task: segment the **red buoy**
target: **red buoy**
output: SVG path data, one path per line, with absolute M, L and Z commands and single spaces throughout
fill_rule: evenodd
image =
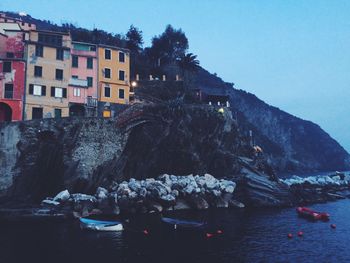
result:
M 303 232 L 301 231 L 300 231 L 297 233 L 299 237 L 302 237 L 303 236 Z
M 146 235 L 150 234 L 149 233 L 147 229 L 146 229 L 142 232 Z
M 217 230 L 217 234 L 222 234 L 224 232 L 221 230 Z
M 287 237 L 291 239 L 293 236 L 290 232 L 287 236 L 289 236 Z
M 331 224 L 331 226 L 330 224 L 331 228 L 335 229 L 336 228 L 336 224 Z
M 206 237 L 209 238 L 210 238 L 214 235 L 210 233 L 206 233 Z

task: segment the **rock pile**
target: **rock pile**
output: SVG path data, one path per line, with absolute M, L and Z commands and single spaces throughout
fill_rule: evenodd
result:
M 349 186 L 350 184 L 350 175 L 349 175 L 342 173 L 335 173 L 334 175 L 322 176 L 312 176 L 301 178 L 303 177 L 296 176 L 292 176 L 292 177 L 288 179 L 280 180 L 281 181 L 289 186 L 298 185 L 304 185 L 324 187 L 327 186 L 339 187 L 344 186 Z
M 206 209 L 210 207 L 227 207 L 231 206 L 238 207 L 243 207 L 245 206 L 232 198 L 236 187 L 236 183 L 232 181 L 223 179 L 218 179 L 208 174 L 201 176 L 197 175 L 179 176 L 165 174 L 160 176 L 156 179 L 152 178 L 141 180 L 132 179 L 119 183 L 113 183 L 108 190 L 101 187 L 97 188 L 95 195 L 90 195 L 78 193 L 70 194 L 67 189 L 59 193 L 53 198 L 48 198 L 42 201 L 43 206 L 49 206 L 68 211 L 74 211 L 74 216 L 86 216 L 90 214 L 99 213 L 118 214 L 122 211 L 129 212 L 149 212 L 153 211 L 160 212 L 164 209 L 172 210 L 189 208 L 200 209 Z

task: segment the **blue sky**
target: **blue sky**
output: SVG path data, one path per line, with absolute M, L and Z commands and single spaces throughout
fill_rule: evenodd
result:
M 197 54 L 202 66 L 212 72 L 216 73 L 226 81 L 235 83 L 236 87 L 253 93 L 267 102 L 297 116 L 317 123 L 350 151 L 350 116 L 350 1 L 344 0 L 221 0 L 134 0 L 121 1 L 57 0 L 44 1 L 37 0 L 0 0 L 0 10 L 23 11 L 37 18 L 50 20 L 57 23 L 70 22 L 91 29 L 95 27 L 118 33 L 125 33 L 132 23 L 144 32 L 145 43 L 149 45 L 151 37 L 163 32 L 167 23 L 184 30 L 190 42 L 190 51 Z

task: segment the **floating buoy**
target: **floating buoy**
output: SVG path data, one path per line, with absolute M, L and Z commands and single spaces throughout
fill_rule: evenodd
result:
M 147 229 L 146 229 L 142 232 L 146 235 L 150 234 L 149 233 Z
M 330 224 L 331 228 L 335 229 L 336 228 L 336 224 L 331 224 L 331 226 Z
M 217 230 L 217 234 L 222 234 L 224 232 L 221 230 Z
M 206 233 L 206 237 L 209 238 L 213 237 L 213 234 L 209 233 Z
M 293 236 L 290 232 L 287 236 L 289 236 L 287 237 L 291 239 Z
M 303 232 L 301 231 L 300 231 L 297 233 L 299 237 L 302 237 L 303 236 Z

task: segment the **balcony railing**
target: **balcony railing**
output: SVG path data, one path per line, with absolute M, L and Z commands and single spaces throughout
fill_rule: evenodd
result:
M 69 83 L 69 85 L 74 86 L 83 87 L 87 88 L 88 87 L 88 83 L 87 80 L 75 78 L 70 78 Z
M 87 97 L 86 103 L 87 107 L 92 108 L 96 108 L 97 106 L 97 98 Z

